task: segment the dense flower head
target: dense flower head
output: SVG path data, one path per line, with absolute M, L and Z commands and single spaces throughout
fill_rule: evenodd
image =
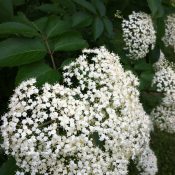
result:
M 157 163 L 157 159 L 154 153 L 150 148 L 149 145 L 144 151 L 138 158 L 137 167 L 139 171 L 140 169 L 141 174 L 140 172 L 140 175 L 155 175 L 158 171 Z
M 151 114 L 153 120 L 155 125 L 160 129 L 160 130 L 169 132 L 170 133 L 175 133 L 175 91 L 171 91 L 167 92 L 160 105 L 153 109 L 152 113 Z
M 75 174 L 80 175 L 101 174 L 112 175 L 126 175 L 130 157 L 134 159 L 138 154 L 141 154 L 149 143 L 149 129 L 150 123 L 149 118 L 144 111 L 142 106 L 139 101 L 138 82 L 137 78 L 129 71 L 125 72 L 120 64 L 118 56 L 108 51 L 103 47 L 99 49 L 85 49 L 82 54 L 75 61 L 64 67 L 64 85 L 57 84 L 53 85 L 45 83 L 42 88 L 37 88 L 35 84 L 37 80 L 33 79 L 23 82 L 16 89 L 14 95 L 10 98 L 9 111 L 2 118 L 3 122 L 1 130 L 4 141 L 3 146 L 7 154 L 14 156 L 18 165 L 23 172 L 29 172 L 33 175 L 37 174 L 54 175 L 71 175 Z M 21 174 L 19 170 L 16 174 Z
M 164 96 L 161 103 L 151 111 L 151 117 L 155 125 L 162 130 L 165 131 L 172 133 L 174 133 L 175 131 L 175 78 L 174 63 L 167 61 L 162 53 L 161 59 L 155 64 L 155 67 L 157 71 L 153 79 L 153 85 L 156 85 L 156 88 L 157 92 L 160 92 L 164 94 Z
M 166 67 L 168 68 L 163 68 L 155 73 L 155 75 L 153 79 L 153 84 L 155 84 L 157 88 L 157 91 L 160 92 L 166 92 L 170 90 L 175 89 L 175 73 L 171 67 Z
M 164 53 L 160 50 L 160 55 L 158 61 L 153 64 L 153 66 L 156 72 L 160 71 L 162 68 L 167 68 L 168 67 L 175 68 L 175 66 L 173 62 L 168 61 L 165 57 Z
M 166 92 L 170 90 L 170 91 L 174 89 L 175 89 L 175 75 L 174 68 L 175 70 L 175 65 L 174 63 L 167 60 L 166 59 L 163 53 L 161 51 L 159 60 L 154 64 L 154 68 L 156 72 L 153 79 L 153 83 L 152 84 L 156 86 L 156 90 L 159 92 Z
M 130 15 L 128 20 L 124 19 L 122 23 L 123 35 L 126 47 L 125 48 L 128 52 L 128 56 L 132 59 L 136 60 L 139 59 L 144 58 L 149 51 L 149 48 L 153 49 L 155 47 L 156 37 L 154 28 L 151 16 L 143 12 L 134 12 Z
M 174 13 L 172 14 L 167 16 L 167 19 L 165 21 L 165 37 L 164 35 L 163 40 L 166 46 L 170 46 L 174 48 L 174 53 L 175 51 L 175 15 Z

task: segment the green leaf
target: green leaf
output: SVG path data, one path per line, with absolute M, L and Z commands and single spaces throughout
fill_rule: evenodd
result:
M 73 27 L 77 26 L 84 27 L 89 26 L 92 22 L 92 16 L 91 16 L 88 14 L 84 12 L 78 12 L 74 14 L 72 18 L 72 25 Z
M 27 80 L 31 78 L 36 78 L 37 82 L 37 85 L 40 86 L 46 82 L 51 83 L 49 84 L 54 84 L 55 82 L 59 82 L 61 77 L 59 73 L 55 70 L 54 70 L 48 66 L 48 65 L 43 62 L 35 62 L 37 63 L 28 64 L 30 65 L 25 65 L 20 67 L 18 73 L 16 77 L 16 85 L 20 84 L 23 81 Z
M 17 168 L 15 160 L 12 158 L 10 158 L 4 163 L 3 164 L 0 168 L 0 174 L 3 175 L 14 175 L 16 170 L 17 170 Z
M 164 95 L 160 93 L 154 92 L 148 92 L 150 93 L 146 92 L 142 92 L 144 93 L 141 93 L 141 98 L 145 105 L 146 104 L 148 106 L 150 107 L 148 108 L 153 108 L 160 104 L 162 101 L 162 99 Z
M 41 29 L 39 29 L 43 27 L 43 23 L 46 22 L 47 22 L 47 17 L 39 18 L 38 20 L 34 21 L 35 22 L 29 20 L 25 15 L 24 13 L 20 12 L 19 11 L 18 15 L 13 18 L 14 21 L 20 23 L 24 24 L 32 28 L 38 32 L 41 32 Z
M 103 2 L 101 1 L 103 0 L 92 0 L 93 3 L 97 10 L 101 17 L 102 15 L 102 17 L 105 16 L 106 12 L 106 8 Z
M 71 26 L 71 22 L 68 20 L 64 20 L 66 21 L 61 20 L 57 17 L 51 17 L 53 18 L 49 18 L 48 21 L 48 25 L 46 31 L 46 33 L 49 39 L 50 38 L 55 37 L 55 36 L 60 35 L 70 30 Z
M 23 12 L 18 12 L 16 16 L 13 17 L 13 21 L 16 22 L 25 24 L 31 26 L 31 22 L 26 16 Z
M 134 69 L 138 71 L 149 71 L 153 70 L 152 65 L 147 63 L 143 60 L 138 61 L 135 65 L 134 68 Z
M 94 38 L 95 40 L 100 37 L 101 33 L 102 34 L 104 30 L 104 25 L 102 20 L 100 19 L 102 18 L 96 17 L 95 21 L 94 22 L 93 30 Z
M 147 81 L 151 82 L 154 75 L 154 73 L 150 71 L 146 71 L 142 73 L 140 77 L 142 78 L 140 79 L 145 79 L 143 80 Z
M 44 84 L 47 83 L 52 84 L 56 84 L 54 83 L 60 82 L 61 78 L 62 78 L 61 73 L 60 73 L 55 70 L 51 69 L 52 70 L 48 70 L 48 72 L 42 75 L 37 78 L 37 83 L 35 84 L 39 87 L 40 87 Z
M 34 37 L 32 36 L 37 36 L 38 34 L 36 30 L 29 26 L 28 25 L 16 22 L 7 22 L 0 24 L 0 35 L 9 34 L 17 34 L 25 36 Z
M 112 36 L 114 34 L 113 29 L 113 25 L 111 21 L 106 17 L 102 19 L 104 20 L 103 21 L 105 29 L 110 36 Z
M 82 49 L 88 46 L 87 42 L 77 33 L 73 32 L 69 32 L 71 33 L 67 33 L 63 35 L 59 38 L 58 39 L 55 44 L 55 48 L 54 51 L 73 51 L 77 50 Z
M 2 144 L 3 140 L 2 136 L 0 136 L 0 144 Z
M 37 31 L 44 32 L 45 32 L 46 29 L 48 24 L 48 17 L 43 17 L 38 19 L 32 23 L 29 24 L 34 27 Z
M 12 0 L 0 0 L 0 21 L 7 21 L 11 19 L 12 19 L 13 15 L 13 7 Z
M 157 19 L 157 23 L 156 27 L 158 28 L 156 28 L 157 40 L 159 43 L 162 41 L 162 38 L 165 34 L 165 18 L 161 17 L 163 18 L 159 18 Z
M 90 136 L 91 139 L 92 137 L 92 141 L 94 145 L 98 147 L 104 151 L 105 150 L 104 145 L 105 145 L 105 141 L 100 141 L 100 137 L 98 133 L 99 132 L 93 132 Z
M 150 61 L 150 63 L 154 63 L 158 61 L 160 57 L 160 47 L 156 44 L 155 48 L 149 52 L 148 56 Z
M 48 13 L 58 14 L 58 10 L 59 10 L 55 4 L 43 4 L 40 6 L 36 8 L 43 12 Z
M 150 88 L 154 74 L 153 72 L 149 71 L 144 71 L 146 72 L 142 72 L 140 76 L 140 88 L 141 90 Z
M 71 62 L 75 61 L 75 58 L 69 58 L 64 61 L 63 62 L 61 65 L 61 69 L 62 68 L 67 65 L 69 65 Z
M 74 2 L 80 5 L 91 12 L 95 14 L 96 14 L 96 10 L 92 4 L 86 0 L 73 0 Z
M 0 66 L 17 66 L 30 63 L 43 59 L 46 54 L 46 50 L 44 45 L 42 44 L 40 40 L 34 38 L 34 39 L 11 38 L 4 41 L 0 42 Z
M 162 0 L 147 0 L 148 4 L 149 7 L 151 11 L 153 16 L 156 17 L 162 17 L 164 13 L 164 11 L 163 7 L 161 3 L 162 3 Z
M 24 24 L 32 28 L 41 35 L 41 33 L 44 33 L 48 24 L 48 20 L 50 18 L 46 16 L 44 17 L 38 18 L 38 19 L 34 21 L 30 21 L 26 16 L 24 13 L 20 12 L 19 11 L 18 15 L 13 18 L 16 22 Z
M 13 5 L 18 6 L 25 4 L 25 0 L 13 0 Z

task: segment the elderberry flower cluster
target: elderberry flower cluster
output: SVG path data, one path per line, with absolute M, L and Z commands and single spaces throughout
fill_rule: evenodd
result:
M 6 153 L 15 157 L 17 164 L 21 170 L 16 173 L 21 175 L 21 172 L 29 172 L 33 175 L 37 174 L 52 175 L 97 175 L 127 175 L 127 168 L 130 158 L 134 158 L 143 152 L 145 148 L 149 143 L 150 121 L 139 101 L 138 82 L 137 78 L 129 71 L 125 72 L 122 67 L 119 61 L 119 57 L 102 47 L 101 48 L 92 50 L 84 50 L 82 55 L 69 65 L 63 68 L 64 85 L 57 84 L 53 85 L 45 83 L 42 88 L 37 88 L 35 84 L 37 80 L 31 79 L 21 83 L 10 100 L 9 108 L 9 112 L 2 117 L 3 123 L 1 127 L 2 136 L 4 140 L 3 147 Z
M 153 64 L 153 66 L 156 72 L 161 71 L 163 67 L 164 69 L 165 67 L 165 69 L 169 67 L 172 69 L 175 69 L 175 64 L 172 62 L 168 61 L 165 57 L 163 52 L 161 50 L 160 53 L 159 60 Z
M 91 104 L 92 106 L 96 106 L 96 100 L 99 102 L 98 111 L 102 111 L 110 106 L 110 108 L 114 109 L 115 118 L 109 127 L 114 130 L 116 130 L 116 135 L 113 135 L 114 144 L 115 146 L 115 138 L 118 140 L 119 135 L 117 133 L 120 133 L 121 138 L 125 129 L 131 135 L 127 135 L 128 139 L 126 142 L 126 137 L 122 140 L 126 143 L 122 147 L 126 148 L 126 144 L 130 147 L 128 148 L 134 147 L 129 144 L 131 140 L 135 137 L 133 134 L 135 133 L 134 128 L 136 129 L 138 126 L 137 122 L 141 122 L 140 120 L 143 116 L 147 126 L 148 131 L 149 130 L 150 124 L 144 113 L 143 109 L 139 101 L 139 94 L 136 88 L 138 85 L 138 81 L 134 75 L 130 71 L 124 72 L 124 71 L 119 61 L 119 57 L 113 54 L 109 53 L 106 49 L 102 47 L 101 49 L 89 50 L 84 50 L 83 54 L 74 62 L 69 65 L 64 67 L 64 76 L 65 84 L 69 85 L 70 87 L 74 87 L 75 85 L 72 80 L 76 81 L 76 86 L 80 87 L 81 92 L 89 95 L 89 99 L 92 103 Z M 126 125 L 124 131 L 118 124 L 116 127 L 115 123 L 122 117 L 122 121 L 121 125 Z M 140 154 L 139 153 L 137 148 L 142 146 L 137 145 L 137 147 L 131 156 Z M 104 116 L 101 120 L 102 124 L 103 123 Z M 91 96 L 95 97 L 92 100 Z M 140 128 L 142 124 L 144 123 L 140 123 Z M 144 132 L 146 133 L 145 127 Z M 128 126 L 131 124 L 133 126 Z M 144 144 L 147 145 L 148 142 Z M 80 73 L 83 72 L 83 75 Z M 117 131 L 118 129 L 121 131 Z M 134 123 L 130 122 L 133 121 Z
M 162 51 L 160 53 L 160 57 L 158 61 L 154 64 L 154 68 L 156 72 L 154 76 L 152 84 L 155 85 L 156 85 L 156 89 L 158 92 L 162 92 L 173 91 L 171 90 L 175 89 L 175 75 L 174 68 L 175 70 L 175 65 L 174 63 L 167 60 L 166 60 L 164 55 Z
M 169 132 L 170 133 L 175 133 L 175 91 L 169 91 L 165 96 L 162 101 L 161 104 L 152 110 L 151 115 L 153 119 L 154 123 L 160 130 Z
M 144 151 L 140 156 L 138 159 L 138 163 L 137 165 L 138 171 L 139 169 L 141 173 L 139 174 L 144 175 L 155 175 L 158 171 L 157 163 L 157 159 L 154 153 L 150 148 L 151 147 L 147 147 Z
M 156 72 L 154 77 L 153 80 L 153 84 L 155 84 L 157 88 L 157 91 L 160 92 L 166 92 L 170 90 L 175 89 L 175 73 L 171 67 L 164 68 L 164 66 L 162 69 Z
M 155 66 L 157 71 L 153 79 L 153 85 L 156 85 L 156 88 L 157 92 L 161 92 L 164 94 L 164 98 L 163 98 L 161 103 L 156 107 L 152 110 L 151 115 L 153 121 L 156 126 L 162 130 L 165 131 L 172 133 L 174 133 L 175 131 L 175 71 L 173 70 L 174 64 L 169 62 L 165 59 L 163 54 L 162 53 L 162 57 Z
M 139 13 L 134 12 L 130 15 L 128 20 L 123 20 L 122 24 L 123 34 L 123 38 L 125 42 L 126 47 L 124 49 L 128 51 L 128 55 L 131 59 L 136 60 L 143 58 L 144 58 L 149 51 L 149 48 L 154 49 L 156 40 L 156 37 L 154 28 L 151 16 L 143 12 L 137 12 Z
M 174 53 L 175 51 L 175 14 L 170 14 L 172 15 L 168 15 L 166 20 L 165 21 L 165 26 L 166 24 L 165 29 L 165 36 L 163 38 L 164 43 L 166 46 L 170 46 L 174 48 Z

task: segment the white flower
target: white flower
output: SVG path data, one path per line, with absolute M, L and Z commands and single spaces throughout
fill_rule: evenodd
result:
M 165 26 L 166 24 L 165 31 L 165 37 L 164 35 L 163 40 L 166 46 L 170 46 L 174 48 L 174 53 L 175 51 L 175 15 L 174 13 L 172 14 L 167 16 L 167 19 L 165 21 Z
M 155 67 L 157 71 L 153 79 L 153 85 L 156 85 L 156 89 L 158 92 L 162 92 L 164 95 L 164 96 L 161 103 L 151 111 L 151 117 L 155 125 L 160 129 L 167 132 L 174 133 L 175 131 L 175 71 L 172 69 L 175 67 L 173 63 L 168 62 L 164 57 L 162 54 L 162 59 L 159 60 L 155 65 Z
M 157 163 L 157 159 L 154 153 L 150 148 L 151 147 L 147 147 L 142 154 L 138 157 L 137 167 L 141 172 L 142 170 L 141 175 L 155 175 L 158 171 Z
M 170 91 L 166 92 L 165 96 L 162 101 L 160 105 L 153 109 L 151 115 L 153 121 L 155 125 L 163 131 L 166 131 L 170 133 L 175 133 L 175 91 Z
M 16 175 L 24 175 L 24 172 L 20 172 L 18 171 L 17 170 Z
M 156 72 L 161 71 L 163 69 L 165 69 L 169 67 L 169 68 L 174 69 L 175 69 L 175 64 L 172 62 L 168 61 L 165 57 L 164 53 L 161 51 L 160 50 L 160 55 L 159 59 L 156 63 L 155 62 L 153 66 Z
M 173 89 L 175 90 L 175 73 L 169 65 L 167 68 L 164 68 L 164 67 L 160 70 L 156 72 L 154 77 L 153 80 L 153 85 L 155 84 L 157 88 L 157 91 L 160 92 L 166 92 L 170 90 L 174 90 Z
M 2 117 L 3 123 L 1 130 L 4 140 L 3 147 L 7 153 L 14 156 L 19 167 L 25 172 L 53 175 L 91 174 L 108 175 L 126 175 L 129 159 L 133 158 L 142 153 L 144 149 L 149 143 L 150 121 L 139 101 L 139 93 L 137 89 L 138 83 L 138 79 L 129 71 L 125 72 L 120 63 L 118 56 L 108 51 L 103 47 L 91 50 L 86 48 L 82 54 L 73 62 L 69 65 L 64 67 L 64 86 L 58 84 L 52 85 L 46 84 L 39 90 L 35 85 L 35 80 L 31 79 L 22 83 L 19 87 L 17 87 L 13 96 L 10 101 L 9 112 Z
M 144 58 L 149 51 L 149 48 L 154 49 L 156 40 L 156 37 L 154 28 L 151 16 L 143 12 L 137 12 L 139 13 L 134 12 L 130 15 L 128 20 L 124 19 L 122 23 L 123 34 L 123 38 L 125 42 L 126 47 L 125 48 L 128 52 L 128 56 L 132 59 L 136 60 L 139 59 Z

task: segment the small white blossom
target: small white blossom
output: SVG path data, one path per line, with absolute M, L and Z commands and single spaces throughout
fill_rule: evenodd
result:
M 128 20 L 124 19 L 122 23 L 123 34 L 123 38 L 125 42 L 126 47 L 125 48 L 127 51 L 130 58 L 135 60 L 139 59 L 144 58 L 149 51 L 149 48 L 154 49 L 156 40 L 156 37 L 154 28 L 151 16 L 143 12 L 137 12 L 139 13 L 134 12 L 130 15 Z
M 155 84 L 157 88 L 157 91 L 160 92 L 167 92 L 167 91 L 175 89 L 175 73 L 171 67 L 169 66 L 166 68 L 162 67 L 162 69 L 156 72 L 153 79 L 153 85 Z
M 175 69 L 175 64 L 172 62 L 168 61 L 165 57 L 164 53 L 161 51 L 160 52 L 160 56 L 157 62 L 156 63 L 155 62 L 153 66 L 156 72 L 160 71 L 164 68 L 165 69 L 169 67 L 172 69 Z
M 153 120 L 155 125 L 163 131 L 166 131 L 170 133 L 175 133 L 175 90 L 174 92 L 170 92 L 170 91 L 166 93 L 165 96 L 162 101 L 160 105 L 153 109 L 151 116 Z
M 142 154 L 138 157 L 137 168 L 141 171 L 141 175 L 155 175 L 158 171 L 157 163 L 157 159 L 154 153 L 150 148 L 151 147 L 147 147 Z
M 171 63 L 165 59 L 163 53 L 162 54 L 161 58 L 155 65 L 155 67 L 157 71 L 153 79 L 153 85 L 157 86 L 156 87 L 157 92 L 160 92 L 164 94 L 164 96 L 161 103 L 151 111 L 151 117 L 155 125 L 162 130 L 165 131 L 172 133 L 174 133 L 175 131 L 175 71 L 172 69 L 175 67 L 173 63 Z
M 166 46 L 170 46 L 174 48 L 174 53 L 175 51 L 175 15 L 174 13 L 172 14 L 167 16 L 167 19 L 165 21 L 165 26 L 166 24 L 165 29 L 165 37 L 164 35 L 163 40 Z

